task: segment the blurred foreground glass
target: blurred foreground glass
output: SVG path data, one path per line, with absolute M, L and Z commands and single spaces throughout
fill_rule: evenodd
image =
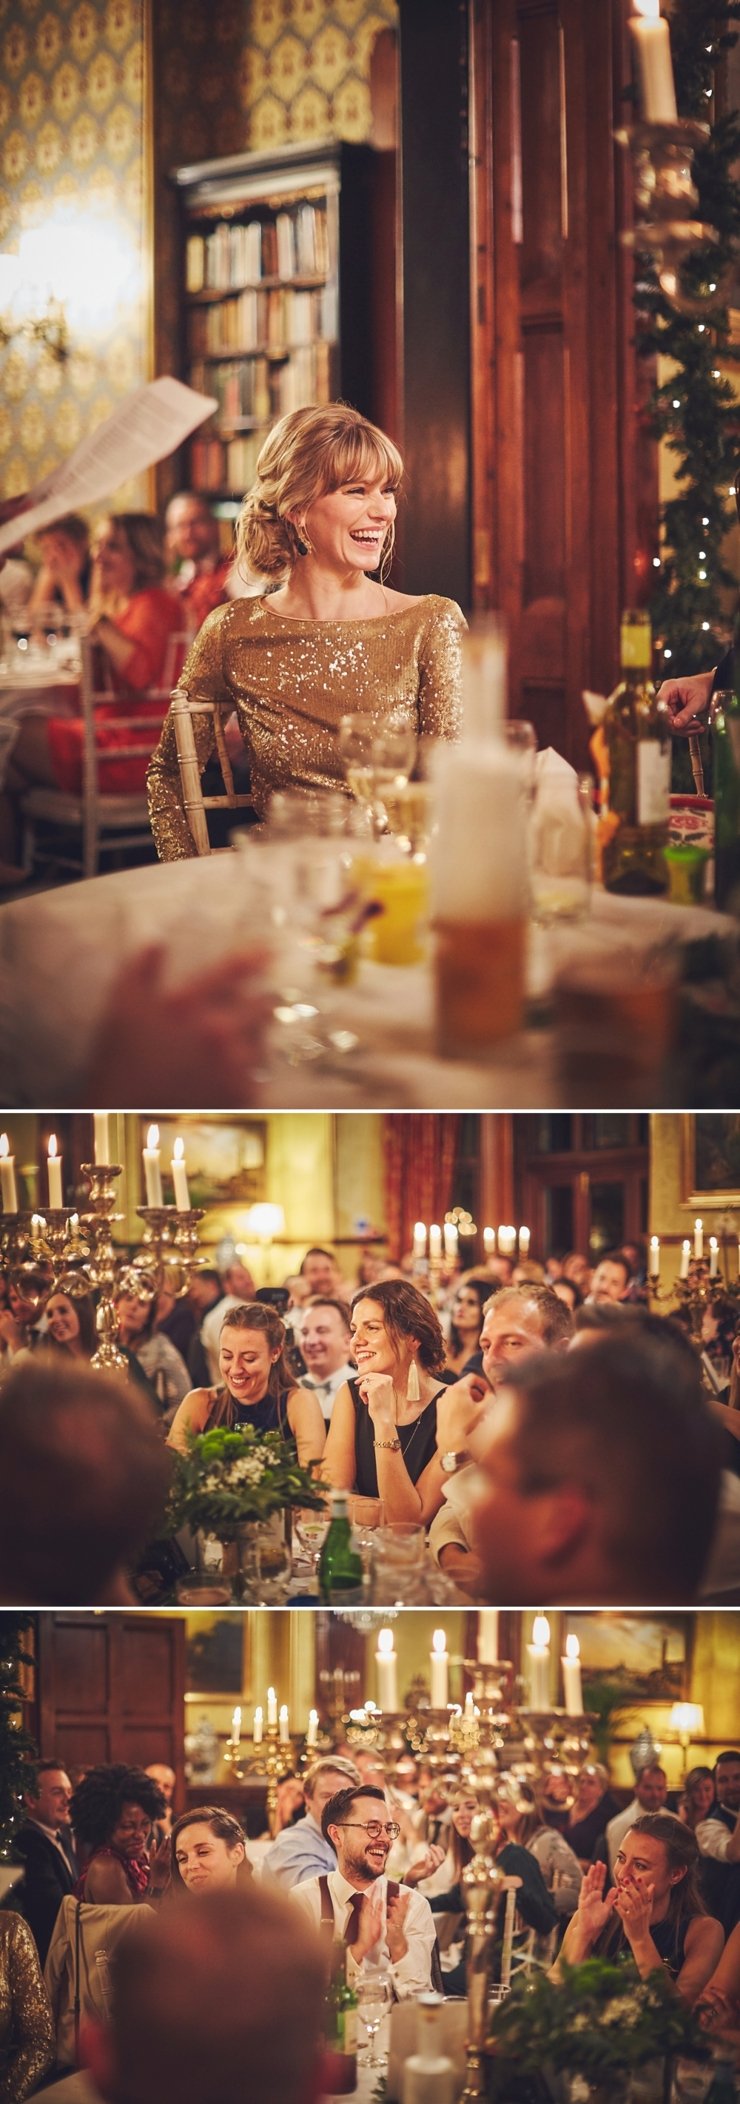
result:
M 416 750 L 416 736 L 412 726 L 394 726 L 390 723 L 379 723 L 366 714 L 359 712 L 341 716 L 338 730 L 338 747 L 348 786 L 359 803 L 369 808 L 376 837 L 380 837 L 387 825 L 386 795 L 392 797 L 407 786 L 413 768 Z
M 559 778 L 556 785 L 545 779 L 535 789 L 531 826 L 531 861 L 532 917 L 541 925 L 579 919 L 588 912 L 591 891 L 595 826 L 593 807 L 594 784 L 590 773 Z
M 678 1020 L 679 952 L 674 946 L 639 953 L 625 946 L 570 960 L 559 969 L 554 983 L 554 1014 L 559 1102 L 566 1107 L 641 1109 L 658 1106 L 665 1101 L 670 1065 L 676 1044 Z
M 350 800 L 338 793 L 303 797 L 299 792 L 290 792 L 272 801 L 270 826 L 235 833 L 232 840 L 244 859 L 252 911 L 275 938 L 272 965 L 273 1014 L 279 1032 L 270 1049 L 293 1066 L 318 1058 L 324 1053 L 353 1051 L 358 1041 L 353 1031 L 342 1026 L 337 1015 L 337 996 L 352 980 L 357 966 L 359 929 L 362 921 L 362 898 L 353 871 L 353 839 L 357 818 Z
M 442 1057 L 480 1059 L 522 1026 L 524 1000 L 525 938 L 529 901 L 526 800 L 521 759 L 497 733 L 469 738 L 434 755 L 436 828 L 429 847 L 430 903 L 434 945 L 437 1050 Z
M 387 837 L 377 842 L 369 843 L 354 856 L 352 866 L 353 881 L 361 896 L 361 917 L 365 930 L 362 947 L 376 962 L 394 965 L 411 965 L 422 962 L 426 954 L 426 936 L 428 920 L 428 876 L 425 858 L 404 853 L 400 842 Z

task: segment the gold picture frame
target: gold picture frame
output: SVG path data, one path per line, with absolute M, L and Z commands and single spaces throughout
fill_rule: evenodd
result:
M 740 1207 L 740 1111 L 683 1113 L 681 1124 L 681 1202 L 694 1208 L 721 1212 Z

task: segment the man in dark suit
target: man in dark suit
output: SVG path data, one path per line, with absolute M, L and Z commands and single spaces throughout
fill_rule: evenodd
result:
M 77 1876 L 74 1857 L 69 1811 L 72 1788 L 67 1772 L 58 1761 L 45 1760 L 38 1764 L 35 1791 L 24 1794 L 26 1817 L 15 1837 L 15 1850 L 24 1862 L 25 1874 L 19 1896 L 20 1908 L 37 1944 L 40 1962 L 44 1966 L 57 1914 L 62 1898 L 73 1891 Z

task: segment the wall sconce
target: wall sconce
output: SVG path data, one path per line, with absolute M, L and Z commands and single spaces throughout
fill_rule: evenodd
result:
M 7 253 L 0 255 L 0 349 L 6 349 L 17 339 L 22 338 L 46 352 L 57 363 L 63 364 L 69 355 L 67 324 L 63 304 L 51 294 L 39 296 L 33 284 L 28 281 L 21 256 Z
M 271 1280 L 271 1268 L 270 1255 L 272 1243 L 275 1238 L 283 1235 L 285 1227 L 285 1217 L 283 1208 L 278 1205 L 265 1202 L 252 1205 L 246 1217 L 246 1228 L 249 1236 L 259 1244 L 263 1254 L 265 1283 L 269 1284 Z
M 703 1706 L 687 1702 L 678 1702 L 673 1704 L 669 1721 L 671 1729 L 677 1735 L 682 1749 L 684 1774 L 686 1770 L 686 1759 L 690 1742 L 704 1735 L 705 1724 Z

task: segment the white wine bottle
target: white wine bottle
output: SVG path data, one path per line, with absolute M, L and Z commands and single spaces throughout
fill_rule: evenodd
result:
M 668 889 L 668 872 L 665 857 L 668 835 L 671 764 L 670 715 L 652 681 L 652 640 L 649 614 L 641 611 L 624 612 L 621 625 L 621 681 L 607 708 L 603 728 L 608 763 L 609 809 L 603 848 L 603 879 L 606 890 L 622 894 L 659 895 Z

